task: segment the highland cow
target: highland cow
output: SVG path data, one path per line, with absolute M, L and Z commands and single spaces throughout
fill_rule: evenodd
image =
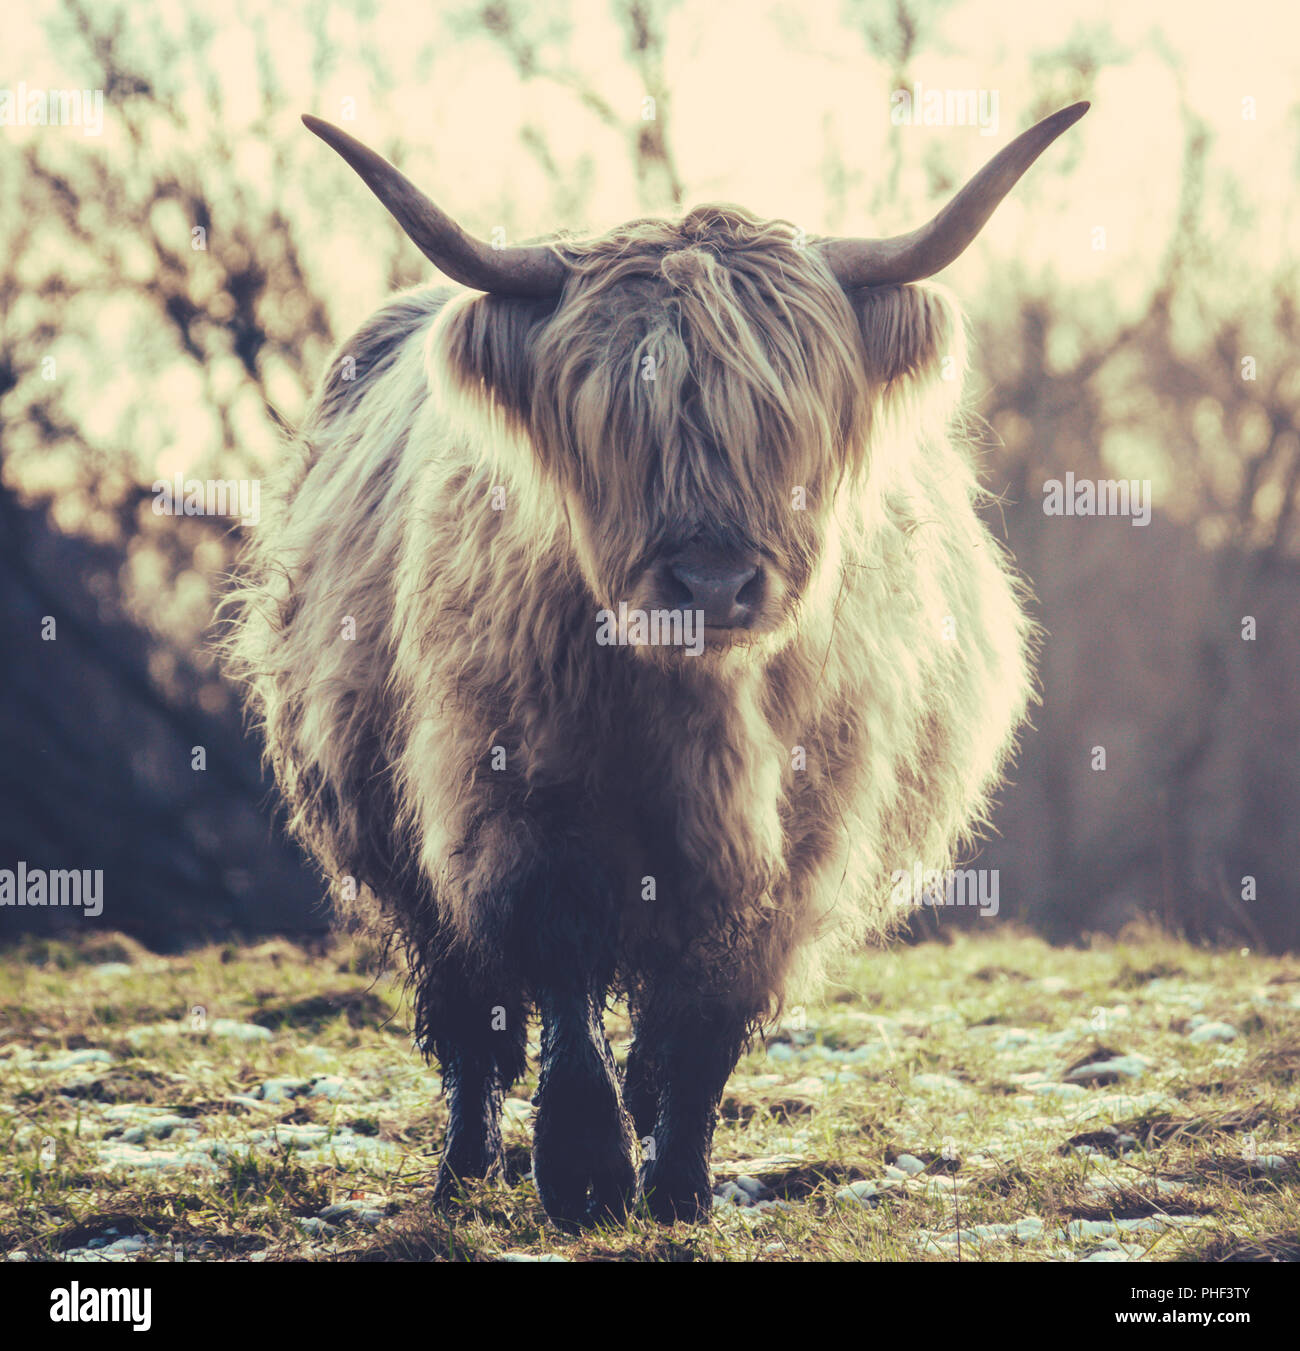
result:
M 541 1015 L 541 1054 L 533 1144 L 534 1181 L 548 1216 L 565 1228 L 626 1214 L 640 1196 L 658 1219 L 698 1219 L 711 1205 L 710 1154 L 719 1098 L 743 1048 L 834 956 L 885 933 L 907 912 L 890 897 L 894 873 L 946 868 L 982 825 L 1030 697 L 1033 632 L 1011 564 L 976 512 L 981 500 L 969 452 L 948 433 L 964 366 L 964 323 L 946 291 L 919 284 L 955 259 L 1033 160 L 1087 109 L 1083 103 L 1038 123 L 1001 152 L 923 229 L 889 240 L 815 238 L 731 206 L 700 206 L 677 220 L 639 219 L 599 236 L 496 249 L 466 234 L 383 159 L 334 126 L 304 118 L 369 184 L 422 251 L 464 289 L 424 286 L 388 302 L 336 354 L 298 438 L 293 464 L 252 542 L 230 647 L 297 835 L 331 878 L 341 906 L 401 937 L 410 959 L 419 1047 L 439 1062 L 450 1118 L 434 1195 L 502 1170 L 502 1093 L 525 1072 L 528 1016 Z M 621 1075 L 603 1030 L 606 1000 L 625 994 L 635 1034 Z M 700 641 L 673 640 L 686 624 L 633 625 L 631 615 L 688 616 Z

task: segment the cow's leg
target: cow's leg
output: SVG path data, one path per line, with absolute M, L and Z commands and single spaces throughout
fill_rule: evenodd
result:
M 616 964 L 618 921 L 611 889 L 589 846 L 552 834 L 514 890 L 512 945 L 542 1017 L 541 1059 L 533 1147 L 534 1179 L 547 1215 L 565 1229 L 624 1216 L 635 1200 L 637 1179 L 632 1157 L 633 1136 L 623 1105 L 616 1066 L 604 1032 L 602 1007 Z
M 438 1061 L 450 1116 L 434 1191 L 435 1204 L 442 1205 L 458 1193 L 462 1180 L 497 1177 L 505 1164 L 499 1120 L 504 1092 L 522 1073 L 525 1065 L 526 1009 L 518 997 L 509 1002 L 483 990 L 458 967 L 445 961 L 440 968 L 427 972 L 416 993 L 421 1043 Z
M 653 1128 L 647 1131 L 639 1120 L 637 1129 L 643 1145 L 641 1184 L 651 1214 L 660 1221 L 696 1221 L 708 1215 L 712 1204 L 710 1158 L 719 1102 L 728 1079 L 749 1039 L 755 1011 L 726 998 L 662 989 L 645 1005 L 635 1030 L 636 1046 L 628 1062 L 640 1078 L 651 1065 L 657 1090 Z
M 603 991 L 564 989 L 548 991 L 540 1000 L 543 1027 L 533 1151 L 535 1184 L 548 1216 L 561 1228 L 572 1229 L 606 1219 L 622 1219 L 635 1199 L 637 1180 L 632 1158 L 632 1128 L 623 1107 L 615 1062 L 603 1030 Z
M 643 1139 L 652 1134 L 657 1117 L 659 1100 L 658 1072 L 654 1064 L 649 1044 L 638 1036 L 629 1050 L 625 1067 L 622 1087 L 624 1104 L 631 1118 L 638 1138 Z M 634 1026 L 638 1025 L 636 1013 L 633 1009 Z

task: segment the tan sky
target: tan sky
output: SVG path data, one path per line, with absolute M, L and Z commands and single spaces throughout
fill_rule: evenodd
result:
M 1062 62 L 1049 59 L 1073 37 L 1109 29 L 1114 54 L 1091 83 L 1092 110 L 1001 209 L 979 244 L 943 277 L 961 294 L 978 294 L 990 269 L 1010 263 L 1104 290 L 1124 314 L 1142 305 L 1173 223 L 1180 183 L 1184 109 L 1203 120 L 1215 138 L 1211 202 L 1222 198 L 1231 175 L 1260 219 L 1248 237 L 1233 241 L 1248 265 L 1265 270 L 1293 249 L 1297 168 L 1300 163 L 1300 9 L 1289 3 L 1146 0 L 967 0 L 947 8 L 907 73 L 927 89 L 974 89 L 996 98 L 996 128 L 892 125 L 890 69 L 844 19 L 853 7 L 836 0 L 775 5 L 745 0 L 683 0 L 669 19 L 666 69 L 672 96 L 670 132 L 690 200 L 727 199 L 822 230 L 888 232 L 909 227 L 936 205 L 928 190 L 932 162 L 964 179 L 1031 119 L 1044 96 L 1068 103 L 1079 92 Z M 270 34 L 281 93 L 271 135 L 303 160 L 303 184 L 288 196 L 289 209 L 323 183 L 351 192 L 339 211 L 342 234 L 312 243 L 327 261 L 340 327 L 357 322 L 383 295 L 385 258 L 369 248 L 380 210 L 296 121 L 304 109 L 341 121 L 354 106 L 353 133 L 383 145 L 399 131 L 408 147 L 407 170 L 469 227 L 486 232 L 505 217 L 518 235 L 582 223 L 554 219 L 553 188 L 518 134 L 528 124 L 542 132 L 565 180 L 576 182 L 586 161 L 592 169 L 589 225 L 602 226 L 640 212 L 625 139 L 599 124 L 571 90 L 547 79 L 522 83 L 500 46 L 489 37 L 451 38 L 444 16 L 465 6 L 378 5 L 374 21 L 358 19 L 354 6 L 244 0 L 231 10 L 167 1 L 127 6 L 128 29 L 182 35 L 195 16 L 218 29 L 207 65 L 178 71 L 178 96 L 202 135 L 209 120 L 203 85 L 214 79 L 223 91 L 223 125 L 233 138 L 259 115 L 254 30 Z M 528 20 L 574 14 L 572 39 L 539 46 L 542 65 L 576 73 L 630 123 L 641 115 L 645 90 L 622 56 L 622 34 L 601 2 L 528 5 Z M 64 46 L 52 46 L 41 27 L 55 0 L 7 13 L 4 40 L 9 85 L 64 87 L 78 82 Z M 254 185 L 271 173 L 271 148 L 251 141 L 241 151 L 241 176 Z M 827 146 L 842 158 L 848 187 L 838 202 L 825 188 Z M 155 464 L 168 474 L 202 458 L 207 447 L 177 445 Z M 107 157 L 122 153 L 123 140 L 110 104 L 96 149 Z M 329 75 L 318 95 L 312 89 L 311 62 L 319 44 L 329 54 Z M 111 392 L 99 391 L 94 416 L 108 424 L 120 412 Z M 880 193 L 896 153 L 901 171 L 893 201 Z M 387 76 L 378 83 L 359 55 L 370 46 Z M 191 381 L 174 386 L 167 398 L 194 401 Z M 324 33 L 310 32 L 306 15 L 325 14 Z M 36 133 L 4 127 L 5 138 Z

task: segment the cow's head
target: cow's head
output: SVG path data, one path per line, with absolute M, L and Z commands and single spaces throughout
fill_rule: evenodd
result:
M 354 167 L 426 255 L 451 277 L 484 294 L 454 307 L 440 336 L 444 358 L 464 388 L 486 396 L 505 414 L 566 512 L 584 578 L 600 608 L 701 612 L 711 647 L 780 646 L 814 596 L 833 604 L 842 505 L 870 496 L 872 423 L 942 374 L 955 394 L 961 363 L 961 322 L 942 289 L 917 285 L 959 256 L 1032 161 L 1089 107 L 1077 103 L 1027 130 L 989 162 L 932 221 L 910 234 L 885 240 L 810 238 L 786 222 L 763 221 L 734 206 L 703 206 L 674 221 L 639 219 L 595 238 L 496 249 L 466 234 L 386 161 L 338 129 L 309 116 L 303 120 Z

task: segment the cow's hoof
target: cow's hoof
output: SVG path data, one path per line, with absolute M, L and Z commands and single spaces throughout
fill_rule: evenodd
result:
M 669 1160 L 652 1160 L 642 1169 L 641 1188 L 650 1214 L 657 1221 L 668 1224 L 676 1222 L 696 1223 L 708 1217 L 711 1212 L 713 1201 L 708 1163 L 704 1161 L 693 1161 L 687 1164 L 676 1164 Z
M 632 1160 L 632 1132 L 621 1102 L 616 1079 L 604 1062 L 592 1057 L 577 1065 L 571 1062 L 551 1066 L 539 1087 L 533 1146 L 533 1174 L 538 1193 L 549 1219 L 568 1233 L 602 1222 L 621 1221 L 637 1201 L 637 1175 Z
M 465 1181 L 489 1179 L 504 1175 L 504 1153 L 500 1151 L 460 1148 L 451 1145 L 446 1148 L 438 1169 L 432 1197 L 434 1207 L 443 1209 L 459 1196 Z

